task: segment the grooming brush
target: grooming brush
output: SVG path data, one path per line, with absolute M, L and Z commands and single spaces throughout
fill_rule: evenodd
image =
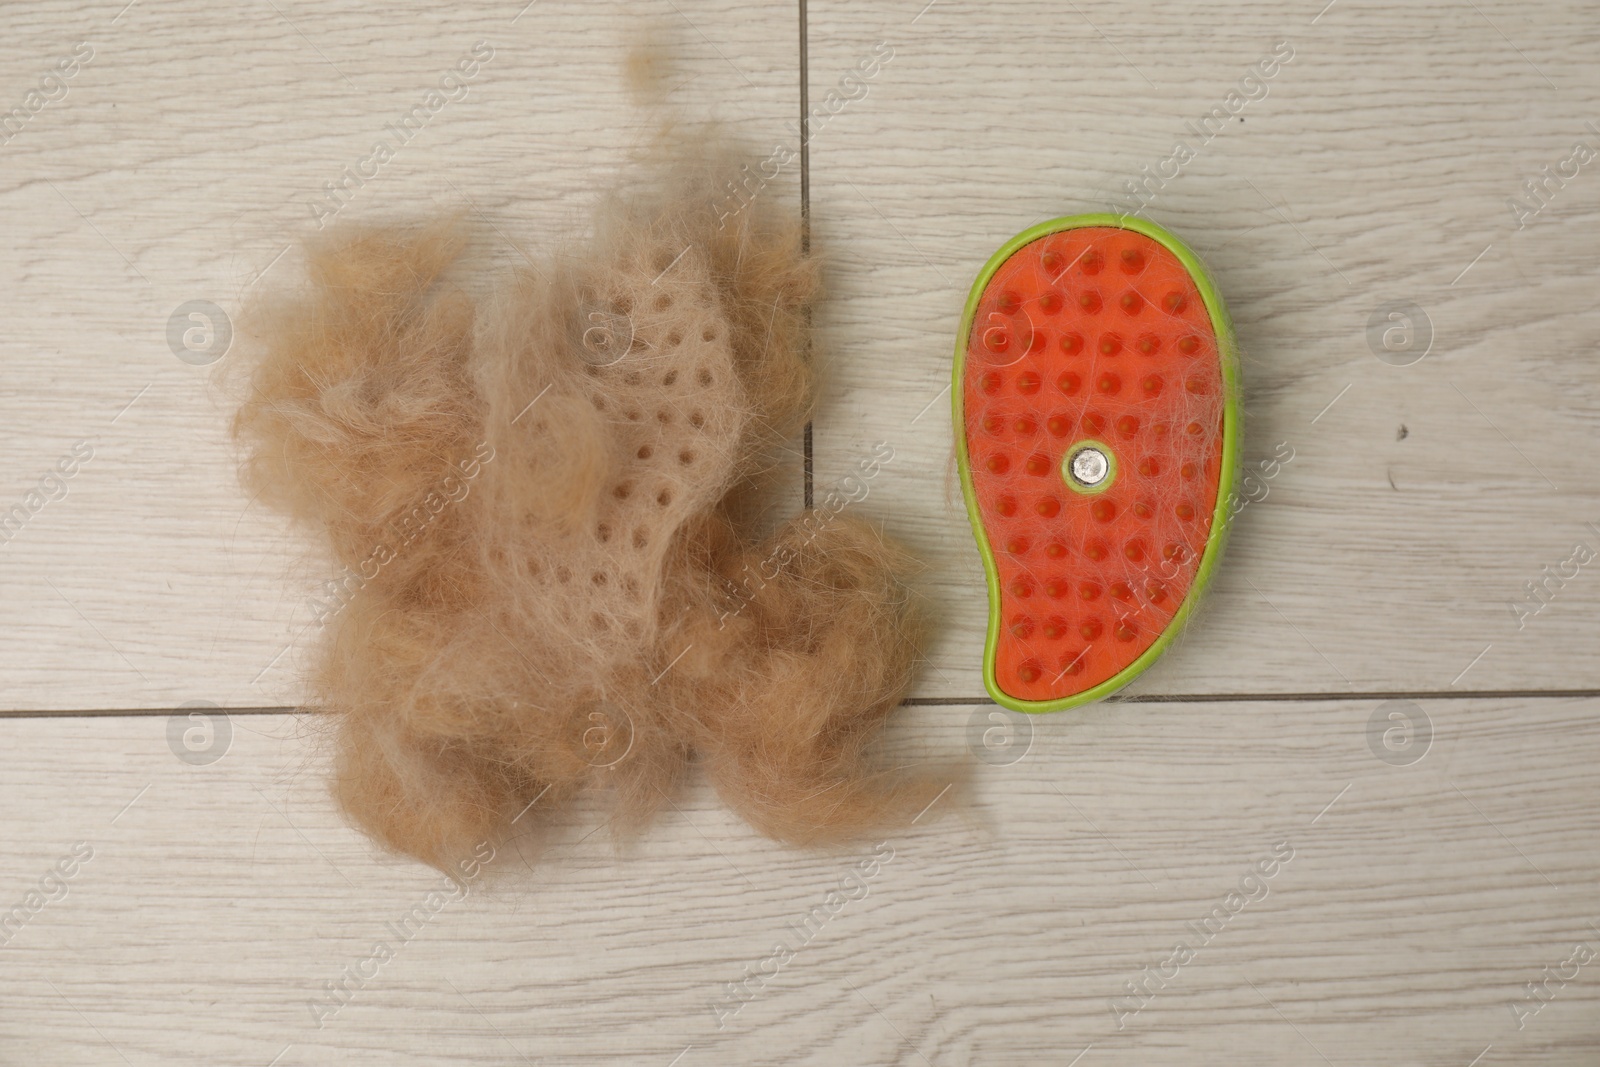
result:
M 984 266 L 970 291 L 955 349 L 952 396 L 959 469 L 966 505 L 986 571 L 989 605 L 983 679 L 995 701 L 1016 711 L 1049 713 L 1113 694 L 1150 666 L 1178 634 L 1217 565 L 1225 536 L 1238 444 L 1236 353 L 1230 320 L 1213 283 L 1195 254 L 1169 232 L 1141 218 L 1100 214 L 1062 218 L 1030 228 L 1004 244 Z

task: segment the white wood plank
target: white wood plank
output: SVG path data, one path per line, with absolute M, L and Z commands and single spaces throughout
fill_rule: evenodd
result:
M 1580 1064 L 1600 1056 L 1598 959 L 1582 966 L 1519 1031 L 1511 1005 L 1581 943 L 1600 953 L 1593 885 L 1600 872 L 1597 700 L 1424 700 L 1433 740 L 1383 763 L 1368 742 L 1373 701 L 1105 703 L 1078 715 L 1033 719 L 1031 743 L 988 748 L 965 797 L 954 791 L 911 831 L 889 835 L 862 898 L 843 904 L 720 1031 L 713 1005 L 801 924 L 870 845 L 829 856 L 782 849 L 755 837 L 695 782 L 664 820 L 618 857 L 590 809 L 561 817 L 542 860 L 508 847 L 403 945 L 388 928 L 443 884 L 436 873 L 376 855 L 330 811 L 308 721 L 270 715 L 234 716 L 224 756 L 201 766 L 174 757 L 165 716 L 6 718 L 0 910 L 13 907 L 80 841 L 94 852 L 0 949 L 0 1058 L 17 1063 L 393 1064 L 504 1063 L 1064 1064 L 1092 1045 L 1079 1064 L 1471 1064 Z M 1111 1006 L 1144 966 L 1157 967 L 1280 841 L 1294 850 L 1139 1013 L 1118 1020 Z M 961 754 L 994 708 L 912 708 L 897 725 L 893 743 L 907 759 Z M 387 938 L 396 952 L 320 1029 L 308 1003 Z
M 1151 203 L 1147 214 L 1187 239 L 1209 262 L 1236 321 L 1244 352 L 1244 461 L 1254 463 L 1286 441 L 1297 457 L 1240 516 L 1207 611 L 1134 693 L 1325 692 L 1596 687 L 1600 581 L 1586 567 L 1522 630 L 1510 605 L 1581 541 L 1600 552 L 1600 468 L 1592 460 L 1600 413 L 1595 241 L 1600 165 L 1584 166 L 1522 230 L 1507 203 L 1530 178 L 1568 158 L 1578 140 L 1600 151 L 1600 76 L 1590 59 L 1600 25 L 1588 4 L 1182 3 L 851 3 L 817 0 L 809 5 L 812 99 L 885 40 L 895 53 L 867 91 L 819 129 L 810 149 L 815 246 L 833 257 L 832 301 L 818 318 L 835 388 L 815 430 L 817 485 L 845 476 L 870 441 L 887 440 L 897 451 L 860 507 L 906 538 L 929 564 L 926 587 L 940 629 L 920 693 L 977 696 L 986 611 L 981 568 L 953 478 L 947 386 L 954 335 L 969 284 L 993 249 L 1036 220 L 1114 207 L 1122 183 L 1167 157 L 1187 127 L 1224 101 L 1253 65 L 1287 40 L 1295 56 Z M 1432 351 L 1410 367 L 1380 363 L 1365 338 L 1373 310 L 1396 299 L 1420 304 L 1433 324 Z
M 513 0 L 469 4 L 173 3 L 87 5 L 49 0 L 0 13 L 0 104 L 11 109 L 82 41 L 93 54 L 62 87 L 0 147 L 0 307 L 1 513 L 22 502 L 78 440 L 91 443 L 94 457 L 0 549 L 0 684 L 7 708 L 159 708 L 198 698 L 235 706 L 295 703 L 311 617 L 305 599 L 334 568 L 304 561 L 308 545 L 240 493 L 225 428 L 228 413 L 203 368 L 179 360 L 167 341 L 168 319 L 186 300 L 208 300 L 234 316 L 256 282 L 285 282 L 296 268 L 290 242 L 315 228 L 314 202 L 352 166 L 372 172 L 375 143 L 393 141 L 394 157 L 351 193 L 340 219 L 459 209 L 480 223 L 495 260 L 508 264 L 551 235 L 582 226 L 594 190 L 648 135 L 648 119 L 630 106 L 620 69 L 629 43 L 651 36 L 681 56 L 670 100 L 690 117 L 716 116 L 758 143 L 784 137 L 799 108 L 797 9 L 792 1 L 652 0 L 614 4 Z M 406 142 L 391 131 L 480 41 L 493 55 Z M 798 173 L 788 173 L 769 192 L 797 198 Z

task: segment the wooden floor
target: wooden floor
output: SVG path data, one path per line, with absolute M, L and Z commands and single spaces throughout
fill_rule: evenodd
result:
M 41 0 L 0 10 L 0 510 L 31 512 L 0 550 L 0 1064 L 879 1064 L 1594 1065 L 1600 1059 L 1600 622 L 1600 303 L 1599 15 L 1589 3 L 1157 0 L 651 0 L 469 4 Z M 879 441 L 895 451 L 857 508 L 916 549 L 937 634 L 893 745 L 975 769 L 907 832 L 840 855 L 796 852 L 758 838 L 697 783 L 649 834 L 619 852 L 588 807 L 568 813 L 535 863 L 527 841 L 504 846 L 462 892 L 431 871 L 378 854 L 330 808 L 312 719 L 294 714 L 314 634 L 308 598 L 329 572 L 297 534 L 240 492 L 212 366 L 253 286 L 294 276 L 293 242 L 328 216 L 367 218 L 457 208 L 486 223 L 504 260 L 581 221 L 593 188 L 649 134 L 618 75 L 625 52 L 646 35 L 681 55 L 671 100 L 798 153 L 801 111 L 814 113 L 806 157 L 774 189 L 807 204 L 830 295 L 816 318 L 827 392 L 809 442 L 811 490 L 820 497 Z M 971 278 L 1006 237 L 1056 214 L 1141 208 L 1203 254 L 1229 303 L 1244 350 L 1245 465 L 1293 453 L 1257 483 L 1204 610 L 1160 664 L 1114 701 L 1038 720 L 1004 714 L 982 695 L 983 574 L 954 484 L 946 386 L 954 332 Z M 1132 200 L 1128 182 L 1164 173 L 1180 139 L 1195 156 Z M 394 130 L 435 89 L 426 123 Z

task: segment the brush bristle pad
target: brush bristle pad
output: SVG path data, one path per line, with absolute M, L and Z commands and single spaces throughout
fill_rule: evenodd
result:
M 1084 227 L 1044 236 L 1020 248 L 997 269 L 980 296 L 967 342 L 963 389 L 967 461 L 978 514 L 998 579 L 998 638 L 991 643 L 993 677 L 1000 690 L 1019 701 L 1062 700 L 1106 682 L 1127 669 L 1157 641 L 1192 588 L 1215 518 L 1223 447 L 1224 382 L 1213 320 L 1191 274 L 1170 250 L 1145 235 L 1114 227 Z M 1095 487 L 1074 482 L 1067 460 L 1085 445 L 1110 452 L 1112 474 Z

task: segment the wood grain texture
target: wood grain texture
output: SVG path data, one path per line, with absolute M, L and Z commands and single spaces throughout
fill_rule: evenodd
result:
M 819 130 L 810 148 L 815 247 L 833 258 L 832 299 L 818 321 L 835 388 L 815 430 L 818 491 L 848 475 L 869 441 L 888 441 L 897 452 L 860 508 L 906 538 L 929 565 L 925 586 L 941 628 L 920 693 L 978 696 L 986 609 L 981 567 L 952 473 L 948 383 L 954 336 L 969 285 L 986 258 L 1015 232 L 1056 215 L 1133 208 L 1123 183 L 1159 166 L 1182 138 L 1198 155 L 1149 199 L 1147 214 L 1189 241 L 1208 262 L 1235 319 L 1244 355 L 1244 462 L 1250 468 L 1285 443 L 1296 456 L 1240 515 L 1208 605 L 1186 636 L 1132 691 L 1164 693 L 1593 688 L 1600 680 L 1594 647 L 1600 584 L 1586 569 L 1522 630 L 1510 605 L 1581 540 L 1599 550 L 1600 474 L 1592 460 L 1600 416 L 1594 240 L 1600 181 L 1592 164 L 1557 188 L 1523 229 L 1506 203 L 1532 178 L 1570 158 L 1575 141 L 1599 150 L 1600 82 L 1587 58 L 1600 26 L 1586 4 L 1229 3 L 848 3 L 810 3 L 812 97 L 883 40 L 895 54 L 866 91 Z M 1367 341 L 1369 317 L 1391 301 L 1414 301 L 1431 321 L 1432 351 L 1409 367 L 1381 363 Z M 1189 132 L 1283 42 L 1294 52 L 1209 142 Z
M 1431 724 L 1431 743 L 1396 747 L 1401 766 L 1374 757 L 1368 701 L 1112 704 L 1030 721 L 1027 739 L 990 707 L 915 708 L 905 713 L 893 740 L 902 759 L 985 752 L 968 789 L 947 794 L 915 828 L 886 836 L 881 863 L 804 939 L 795 932 L 874 843 L 829 856 L 786 850 L 754 836 L 696 781 L 646 836 L 617 854 L 593 811 L 574 812 L 503 847 L 461 899 L 441 903 L 403 944 L 390 929 L 444 884 L 438 873 L 377 856 L 329 808 L 307 722 L 279 716 L 234 716 L 226 754 L 205 766 L 175 759 L 165 716 L 3 720 L 6 909 L 81 840 L 94 854 L 0 951 L 0 1062 L 30 1063 L 313 1064 L 1064 1064 L 1092 1044 L 1080 1064 L 1351 1064 L 1589 1064 L 1600 1055 L 1600 958 L 1582 966 L 1519 1031 L 1511 1006 L 1582 943 L 1600 952 L 1594 884 L 1600 872 L 1597 700 L 1425 700 L 1410 714 Z M 1135 1015 L 1112 1011 L 1142 967 L 1157 968 L 1185 938 L 1197 951 Z M 320 1028 L 310 1004 L 386 940 L 394 952 Z M 1275 849 L 1293 852 L 1204 943 L 1192 932 Z M 779 942 L 799 950 L 734 1015 L 725 986 L 761 968 Z
M 93 57 L 0 147 L 0 308 L 2 512 L 19 503 L 79 440 L 95 455 L 0 551 L 7 593 L 0 601 L 0 686 L 6 707 L 33 709 L 143 708 L 203 699 L 231 706 L 298 703 L 297 670 L 314 635 L 308 599 L 336 568 L 306 557 L 311 545 L 242 495 L 226 430 L 228 406 L 205 368 L 180 361 L 168 343 L 168 320 L 186 300 L 211 300 L 233 319 L 256 285 L 289 284 L 297 274 L 295 241 L 315 232 L 327 182 L 346 188 L 338 220 L 458 210 L 479 227 L 493 262 L 509 265 L 550 239 L 582 228 L 598 186 L 653 134 L 653 118 L 631 105 L 621 72 L 629 46 L 650 38 L 677 56 L 667 102 L 694 118 L 717 117 L 759 145 L 785 136 L 798 113 L 797 13 L 794 5 L 652 0 L 604 5 L 575 2 L 362 5 L 273 0 L 258 4 L 84 4 L 56 2 L 13 7 L 0 16 L 1 101 L 10 109 L 82 41 Z M 493 56 L 404 140 L 392 131 L 481 41 Z M 770 194 L 798 198 L 798 173 L 787 173 Z M 376 142 L 393 143 L 388 163 L 373 162 Z M 343 175 L 350 168 L 376 175 L 356 185 Z

